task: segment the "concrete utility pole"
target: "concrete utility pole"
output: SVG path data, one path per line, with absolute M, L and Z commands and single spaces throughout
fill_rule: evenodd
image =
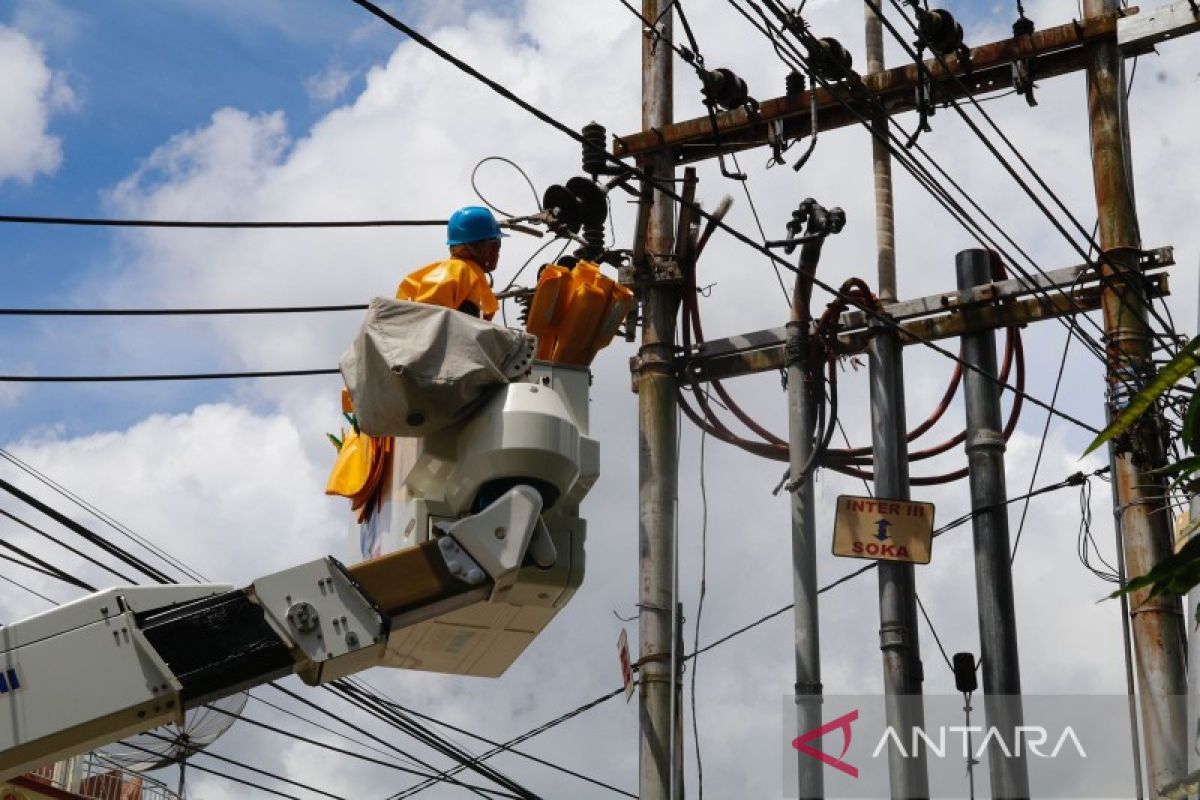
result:
M 682 797 L 681 758 L 672 759 L 672 746 L 682 754 L 682 735 L 673 712 L 679 698 L 676 640 L 673 634 L 675 501 L 678 477 L 677 425 L 677 384 L 673 370 L 676 316 L 679 303 L 678 287 L 658 282 L 651 273 L 642 297 L 643 332 L 634 379 L 639 401 L 639 641 L 640 799 L 645 800 L 675 800 Z M 643 0 L 642 15 L 658 27 L 663 42 L 649 36 L 642 42 L 642 123 L 645 130 L 659 129 L 673 121 L 673 54 L 670 46 L 674 14 L 661 12 L 666 0 Z M 672 254 L 675 223 L 674 202 L 656 190 L 645 236 L 645 249 L 653 265 L 653 257 Z M 673 156 L 669 150 L 646 159 L 641 165 L 662 181 L 674 178 Z
M 911 564 L 881 561 L 878 567 L 880 618 L 880 647 L 882 651 L 887 722 L 904 737 L 916 726 L 923 727 L 922 672 L 917 635 L 914 568 Z M 869 349 L 869 373 L 876 497 L 906 500 L 910 498 L 904 398 L 902 346 L 893 328 L 879 327 Z M 894 301 L 897 296 L 895 265 L 894 224 L 890 153 L 875 140 L 873 154 L 876 197 L 879 296 Z M 889 772 L 892 797 L 920 798 L 929 796 L 927 766 L 924 750 L 908 759 L 889 747 Z M 884 70 L 882 23 L 870 7 L 866 6 L 865 27 L 869 73 Z M 887 130 L 887 117 L 876 117 L 872 124 L 878 130 Z
M 1004 749 L 1013 756 L 1003 755 L 1000 742 L 994 739 L 989 744 L 990 796 L 1010 800 L 1029 797 L 1029 781 L 1025 756 L 1014 733 L 1023 721 L 1017 635 L 1011 568 L 1007 509 L 1003 505 L 1007 498 L 1004 458 L 1005 447 L 999 385 L 989 378 L 998 378 L 995 333 L 987 329 L 962 336 L 962 351 L 965 362 L 983 371 L 966 370 L 964 377 L 967 430 L 966 449 L 970 471 L 969 478 L 972 506 L 977 596 L 987 725 L 997 728 L 1008 745 Z M 956 259 L 957 285 L 961 291 L 992 282 L 993 255 L 989 250 L 975 249 L 960 252 Z
M 1147 301 L 1138 275 L 1141 244 L 1131 174 L 1123 61 L 1116 41 L 1102 40 L 1088 44 L 1087 80 L 1100 243 L 1108 261 L 1102 267 L 1109 277 L 1103 295 L 1110 401 L 1122 397 L 1130 385 L 1136 386 L 1153 371 L 1151 334 L 1147 318 Z M 1180 598 L 1163 596 L 1148 601 L 1146 590 L 1132 594 L 1131 623 L 1135 647 L 1150 794 L 1185 774 L 1187 759 L 1185 640 Z M 1162 481 L 1146 473 L 1162 462 L 1158 425 L 1152 421 L 1133 431 L 1130 447 L 1114 441 L 1111 448 L 1118 521 L 1129 578 L 1141 576 L 1171 553 L 1170 516 L 1164 511 Z M 1085 19 L 1118 12 L 1120 0 L 1084 0 Z

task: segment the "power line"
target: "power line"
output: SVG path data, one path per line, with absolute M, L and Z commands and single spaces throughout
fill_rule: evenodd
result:
M 270 682 L 271 687 L 299 702 L 339 722 L 357 733 L 370 739 L 399 754 L 413 763 L 420 765 L 436 775 L 425 780 L 430 785 L 443 781 L 469 790 L 476 794 L 485 795 L 495 791 L 479 787 L 472 787 L 457 780 L 452 776 L 466 768 L 462 766 L 448 770 L 441 771 L 424 761 L 404 751 L 394 744 L 370 733 L 360 726 L 354 724 L 322 706 L 287 689 L 276 682 Z M 349 703 L 327 685 L 326 689 L 332 695 Z M 375 714 L 359 706 L 354 706 L 365 712 L 378 719 Z
M 233 712 L 214 706 L 207 706 L 212 710 L 246 723 L 252 726 L 313 746 L 358 760 L 420 777 L 437 777 L 421 771 L 408 768 L 398 764 L 335 746 L 249 717 L 243 714 Z M 497 793 L 492 790 L 480 787 L 470 787 L 480 789 L 486 793 L 504 797 L 513 797 L 505 793 Z M 254 698 L 262 703 L 261 698 Z
M 336 368 L 321 369 L 280 370 L 266 371 L 169 374 L 113 375 L 0 375 L 0 382 L 21 383 L 105 383 L 195 381 L 246 379 L 340 375 L 340 370 Z
M 114 576 L 128 583 L 136 583 L 133 579 L 121 572 L 61 540 L 43 529 L 27 521 L 4 509 L 0 509 L 0 515 L 57 545 Z M 80 587 L 90 589 L 93 587 Z
M 37 597 L 55 606 L 61 605 L 60 603 L 37 591 L 5 575 L 0 574 L 0 579 Z
M 188 762 L 188 767 L 239 783 L 274 795 L 292 800 L 305 800 L 297 796 L 286 793 L 243 778 L 237 777 L 211 768 Z M 123 747 L 128 747 L 135 750 L 141 751 L 159 758 L 166 758 L 177 765 L 188 760 L 180 755 L 173 755 L 167 756 L 149 749 L 126 741 L 121 743 Z
M 509 751 L 513 747 L 541 734 L 599 706 L 624 693 L 624 686 L 598 697 L 575 708 L 496 747 L 478 756 L 477 761 L 481 762 L 501 753 Z M 413 796 L 434 785 L 437 781 L 429 780 L 411 787 L 391 796 L 386 800 L 400 800 Z M 448 774 L 457 774 L 467 768 L 461 765 L 450 770 Z
M 608 790 L 614 793 L 637 799 L 637 795 L 605 782 L 554 763 L 515 749 L 508 746 L 504 751 L 550 768 L 554 770 Z M 404 711 L 409 714 L 473 739 L 487 745 L 494 747 L 503 747 L 500 743 L 459 727 L 388 700 L 387 704 Z
M 28 569 L 76 587 L 90 591 L 94 591 L 95 587 L 75 577 L 16 545 L 6 541 L 0 540 L 0 546 L 28 560 L 26 562 L 12 556 L 0 554 L 0 558 L 22 566 Z
M 971 119 L 956 101 L 951 100 L 950 105 L 989 151 L 993 155 L 1073 249 L 1090 262 L 1090 251 L 1094 249 L 1101 264 L 1117 269 L 1115 265 L 1083 225 L 982 106 L 969 93 L 965 96 L 1017 158 L 1035 181 L 1085 239 L 1090 247 L 1087 252 L 1079 245 L 1062 224 L 998 150 L 995 145 Z M 919 72 L 923 73 L 929 80 L 933 80 L 932 73 L 892 23 L 884 16 L 881 3 L 871 0 L 864 0 L 914 61 Z M 943 55 L 934 52 L 936 59 L 963 89 L 967 88 L 961 77 L 951 71 Z M 891 0 L 911 29 L 920 36 L 919 29 L 895 0 Z M 1146 303 L 1146 309 L 1163 327 L 1168 326 L 1152 304 Z M 1096 269 L 1097 277 L 1111 289 L 1117 288 L 1101 269 Z M 1161 334 L 1154 332 L 1165 350 L 1173 354 L 1172 343 L 1167 344 Z M 770 4 L 776 0 L 765 0 Z
M 197 755 L 202 755 L 278 781 L 335 800 L 349 800 L 344 797 L 280 775 L 210 751 L 206 749 L 183 757 L 184 761 Z M 149 737 L 169 743 L 173 741 L 167 737 L 149 731 Z M 187 762 L 189 766 L 196 766 L 191 762 Z
M 413 722 L 403 712 L 389 707 L 375 694 L 345 678 L 328 684 L 327 688 L 370 714 L 400 730 L 429 747 L 513 793 L 523 800 L 540 800 L 538 795 L 492 767 L 483 764 L 474 756 L 461 750 L 444 738 Z
M 357 304 L 268 307 L 158 308 L 69 309 L 65 308 L 0 308 L 0 316 L 102 317 L 115 316 L 201 316 L 324 313 L 367 310 L 369 305 Z
M 886 147 L 894 159 L 969 233 L 982 245 L 1000 253 L 1008 264 L 1026 280 L 1035 291 L 1050 297 L 1049 291 L 1043 287 L 1026 271 L 1018 266 L 1015 259 L 1000 246 L 932 174 L 911 155 L 891 128 L 895 128 L 907 135 L 907 131 L 890 119 L 886 133 L 881 132 L 842 96 L 833 84 L 809 66 L 808 61 L 794 44 L 776 39 L 769 20 L 760 6 L 752 0 L 746 1 L 762 19 L 760 23 L 733 0 L 728 0 L 731 6 L 771 42 L 778 56 L 789 67 L 806 69 L 846 111 L 852 114 L 870 135 Z M 918 142 L 913 146 L 974 210 L 1041 275 L 1047 275 L 1036 261 Z M 1098 360 L 1104 363 L 1103 346 L 1075 326 L 1074 332 Z M 1066 299 L 1080 312 L 1084 311 L 1069 294 Z M 785 44 L 791 52 L 791 61 L 779 47 Z M 1098 323 L 1091 323 L 1102 333 Z
M 97 227 L 174 228 L 213 229 L 282 229 L 337 228 L 404 227 L 431 227 L 447 225 L 448 220 L 392 219 L 331 221 L 195 221 L 138 219 L 94 218 L 60 216 L 0 215 L 0 223 Z
M 0 479 L 0 489 L 8 493 L 82 537 L 97 547 L 160 583 L 177 583 L 163 572 L 134 555 L 111 543 L 103 537 L 18 488 L 4 479 Z M 0 511 L 4 515 L 21 522 L 6 512 Z M 117 573 L 119 577 L 128 578 Z
M 1009 498 L 1002 502 L 974 510 L 942 526 L 932 533 L 935 538 L 967 523 L 978 516 L 1026 499 L 1066 488 L 1083 484 L 1091 477 L 1097 477 L 1109 471 L 1108 466 L 1089 473 L 1076 473 L 1057 483 L 1042 487 L 1025 495 Z M 693 659 L 699 655 L 715 648 L 785 613 L 794 607 L 794 602 L 765 615 L 727 634 L 684 657 L 684 660 Z M 877 567 L 880 562 L 872 562 L 853 571 L 818 589 L 818 594 L 823 594 Z
M 0 448 L 0 456 L 53 491 L 94 516 L 106 525 L 157 557 L 172 568 L 181 572 L 191 580 L 202 581 L 209 580 L 203 574 L 190 568 L 181 561 L 153 542 L 137 533 L 99 508 L 4 448 Z
M 1032 487 L 1036 481 L 1046 444 L 1052 417 L 1048 414 L 1044 424 L 1032 472 L 1028 491 L 1032 491 Z M 1065 341 L 1050 404 L 1055 405 L 1065 371 L 1065 367 L 1072 339 L 1069 335 Z M 1010 559 L 1010 565 L 1014 562 L 1024 529 L 1029 508 L 1029 498 L 1025 498 L 1017 533 L 1013 543 Z
M 517 105 L 538 119 L 581 144 L 588 144 L 579 133 L 517 95 L 510 90 L 439 46 L 403 22 L 368 0 L 350 0 L 466 74 L 481 82 L 501 96 Z M 766 255 L 790 271 L 796 272 L 798 268 L 694 203 L 688 203 L 669 186 L 638 169 L 627 165 L 608 151 L 603 151 L 604 158 L 628 170 L 630 174 L 652 185 L 661 193 L 677 202 L 684 203 L 698 215 L 725 231 L 742 243 Z M 1052 410 L 1046 403 L 1021 390 L 1007 384 L 973 364 L 969 364 L 952 352 L 917 334 L 904 332 L 906 337 L 958 363 L 1003 388 L 1044 409 Z M 900 324 L 873 307 L 813 276 L 812 283 L 834 296 L 845 300 L 882 325 L 901 331 Z M 1054 408 L 1053 413 L 1090 432 L 1099 433 L 1097 428 Z

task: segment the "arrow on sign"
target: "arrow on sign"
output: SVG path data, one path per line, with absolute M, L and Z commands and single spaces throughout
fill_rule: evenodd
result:
M 889 538 L 888 529 L 892 526 L 891 522 L 885 519 L 881 519 L 876 522 L 877 530 L 875 537 L 880 541 L 884 541 Z

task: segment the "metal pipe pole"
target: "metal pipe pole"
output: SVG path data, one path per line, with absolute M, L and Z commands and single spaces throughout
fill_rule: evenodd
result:
M 964 361 L 981 371 L 966 370 L 964 378 L 967 436 L 965 447 L 968 459 L 975 555 L 975 571 L 987 725 L 998 730 L 1006 745 L 994 738 L 988 742 L 991 797 L 1011 800 L 1030 797 L 1027 763 L 1016 733 L 1023 719 L 1014 596 L 1011 570 L 1004 455 L 1005 445 L 998 378 L 995 335 L 992 329 L 964 335 L 961 339 Z M 974 248 L 959 253 L 956 260 L 957 286 L 960 291 L 992 282 L 992 252 Z
M 876 112 L 870 121 L 873 129 L 872 143 L 876 214 L 877 259 L 878 271 L 878 294 L 882 303 L 894 303 L 897 299 L 895 246 L 895 232 L 891 154 L 887 144 L 890 125 L 890 120 L 886 113 Z M 864 3 L 867 67 L 867 74 L 883 72 L 885 68 L 884 55 L 884 41 L 882 21 L 871 4 Z
M 1123 403 L 1131 386 L 1135 388 L 1153 371 L 1152 347 L 1145 292 L 1139 280 L 1138 252 L 1141 245 L 1131 175 L 1123 60 L 1115 39 L 1105 39 L 1088 45 L 1087 83 L 1100 240 L 1107 261 L 1102 267 L 1109 277 L 1102 299 L 1106 339 L 1110 404 Z M 1132 594 L 1131 624 L 1134 638 L 1150 794 L 1185 774 L 1187 757 L 1185 638 L 1180 599 L 1176 596 L 1161 596 L 1150 601 L 1145 590 Z M 1171 553 L 1170 517 L 1161 500 L 1164 489 L 1161 479 L 1147 473 L 1163 462 L 1159 425 L 1153 419 L 1126 438 L 1112 443 L 1114 490 L 1120 515 L 1124 554 L 1130 579 L 1144 574 Z M 1084 0 L 1085 18 L 1116 13 L 1120 8 L 1120 0 Z
M 879 563 L 880 647 L 882 651 L 887 722 L 904 737 L 924 722 L 922 691 L 923 672 L 919 654 L 913 565 L 884 561 Z M 890 499 L 910 499 L 906 433 L 902 347 L 893 330 L 878 326 L 869 350 L 869 375 L 876 496 Z M 880 298 L 886 302 L 897 300 L 893 195 L 890 153 L 872 136 L 876 210 L 878 283 Z M 889 749 L 889 772 L 892 797 L 917 798 L 928 797 L 928 771 L 924 750 L 912 758 L 904 758 L 893 749 Z M 864 3 L 868 72 L 883 71 L 884 65 L 882 22 L 871 7 Z M 889 123 L 885 115 L 872 119 L 874 128 L 886 133 Z
M 682 794 L 681 759 L 673 759 L 672 745 L 681 752 L 681 733 L 673 714 L 673 696 L 678 696 L 676 639 L 673 634 L 675 501 L 678 479 L 677 424 L 677 387 L 672 368 L 679 291 L 651 277 L 642 297 L 643 334 L 635 369 L 635 385 L 639 400 L 639 655 L 640 797 L 644 800 L 677 800 Z M 645 130 L 658 129 L 673 122 L 673 54 L 669 46 L 673 29 L 673 14 L 662 14 L 664 0 L 642 0 L 643 17 L 657 24 L 661 38 L 647 37 L 642 42 L 642 123 Z M 672 254 L 675 223 L 674 201 L 655 190 L 644 247 L 650 258 Z M 643 166 L 662 181 L 674 178 L 674 161 L 669 150 L 644 161 Z
M 816 447 L 816 398 L 813 393 L 821 389 L 821 374 L 805 362 L 810 350 L 807 345 L 810 316 L 801 288 L 802 277 L 798 273 L 793 294 L 791 319 L 788 324 L 787 390 L 789 414 L 789 481 L 802 481 L 791 493 L 792 551 L 796 682 L 794 687 L 798 736 L 822 726 L 822 691 L 820 658 L 817 568 L 817 540 L 813 475 L 815 464 L 810 464 Z M 815 800 L 824 797 L 823 763 L 797 750 L 798 798 Z M 806 246 L 805 251 L 819 250 L 819 242 L 816 247 Z

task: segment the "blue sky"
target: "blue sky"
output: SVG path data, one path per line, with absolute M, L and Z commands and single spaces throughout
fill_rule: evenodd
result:
M 103 3 L 33 0 L 6 4 L 0 22 L 26 30 L 43 46 L 48 67 L 60 73 L 75 95 L 76 105 L 53 115 L 49 131 L 62 139 L 62 164 L 55 173 L 29 182 L 0 181 L 0 207 L 4 213 L 103 217 L 113 213 L 104 195 L 158 146 L 175 135 L 205 125 L 214 111 L 229 106 L 253 113 L 283 110 L 293 130 L 304 130 L 328 111 L 333 101 L 316 100 L 305 89 L 305 80 L 333 67 L 350 74 L 344 92 L 352 94 L 360 88 L 366 68 L 382 60 L 396 45 L 396 36 L 351 4 L 298 0 L 247 4 L 192 2 L 150 3 L 133 0 L 107 0 Z M 0 253 L 7 305 L 39 307 L 89 304 L 75 293 L 84 276 L 95 279 L 109 269 L 120 234 L 106 229 L 10 225 L 0 231 Z M 0 412 L 5 426 L 13 431 L 55 420 L 73 434 L 128 424 L 150 410 L 179 411 L 231 392 L 228 384 L 33 387 L 26 402 Z M 162 352 L 161 372 L 220 369 L 223 358 L 201 346 L 185 354 Z M 46 353 L 31 372 L 122 372 L 118 363 L 77 364 L 65 352 L 61 361 Z M 79 337 L 103 337 L 119 326 L 129 329 L 129 320 L 112 319 L 93 322 L 56 321 Z M 0 330 L 8 341 L 32 340 L 48 323 L 0 319 Z M 149 339 L 162 327 L 179 330 L 187 323 L 160 320 L 138 326 Z

